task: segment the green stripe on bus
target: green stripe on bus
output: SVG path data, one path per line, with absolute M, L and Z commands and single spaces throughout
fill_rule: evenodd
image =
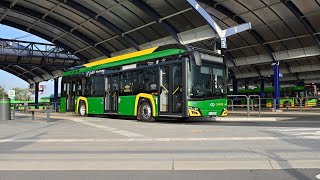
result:
M 9 101 L 0 101 L 0 104 L 9 104 L 11 102 Z

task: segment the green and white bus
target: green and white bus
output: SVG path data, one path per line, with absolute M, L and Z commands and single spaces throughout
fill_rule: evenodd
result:
M 225 65 L 223 56 L 214 52 L 181 45 L 167 45 L 109 58 L 101 59 L 84 65 L 75 67 L 64 73 L 61 83 L 61 87 L 60 112 L 74 111 L 82 115 L 99 115 L 104 114 L 108 115 L 135 116 L 138 120 L 145 121 L 153 121 L 158 117 L 164 117 L 181 118 L 186 119 L 190 117 L 205 118 L 210 118 L 216 116 L 227 116 L 227 110 L 226 85 L 227 75 L 227 69 Z
M 316 106 L 318 103 L 317 90 L 316 85 L 312 84 L 314 85 L 295 86 L 285 87 L 280 88 L 280 107 L 291 107 L 300 106 L 300 101 L 297 97 L 301 98 L 302 100 L 302 105 L 307 107 Z M 272 100 L 274 92 L 274 87 L 265 87 L 264 90 L 266 101 L 266 107 L 273 107 L 273 100 Z M 258 88 L 253 88 L 255 89 L 246 89 L 238 90 L 238 94 L 241 95 L 260 95 L 262 89 Z M 244 99 L 242 103 L 246 103 Z

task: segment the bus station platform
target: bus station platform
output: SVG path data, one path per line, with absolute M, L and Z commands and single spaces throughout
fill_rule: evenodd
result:
M 284 111 L 270 112 L 262 111 L 264 112 L 251 111 L 249 114 L 249 118 L 247 111 L 231 111 L 233 112 L 229 112 L 229 116 L 226 118 L 217 118 L 222 121 L 228 120 L 231 121 L 235 121 L 241 119 L 244 121 L 295 121 L 304 121 L 302 122 L 311 121 L 320 121 L 319 116 L 320 118 L 320 113 L 318 112 L 310 112 Z
M 280 177 L 299 177 L 305 179 L 319 175 L 320 159 L 319 153 L 320 149 L 320 122 L 317 115 L 302 115 L 295 119 L 271 122 L 263 121 L 250 122 L 206 121 L 192 121 L 180 122 L 164 120 L 151 123 L 141 122 L 134 119 L 114 119 L 106 117 L 82 117 L 74 114 L 52 113 L 50 122 L 46 122 L 46 115 L 37 115 L 35 120 L 31 120 L 31 114 L 16 114 L 16 120 L 0 121 L 0 170 L 36 170 L 40 171 L 47 170 L 163 170 L 171 171 L 186 170 L 215 170 L 236 176 L 239 172 L 251 170 L 255 174 L 257 170 L 280 171 Z

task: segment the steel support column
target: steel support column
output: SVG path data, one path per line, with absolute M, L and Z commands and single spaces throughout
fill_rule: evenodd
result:
M 35 108 L 38 109 L 39 109 L 39 82 L 37 82 L 34 84 L 35 88 Z
M 54 80 L 54 106 L 56 113 L 58 110 L 58 83 L 59 85 L 58 80 L 60 79 L 56 78 Z
M 260 93 L 259 94 L 261 99 L 260 103 L 261 101 L 261 105 L 265 105 L 266 103 L 266 99 L 262 99 L 265 98 L 265 80 L 266 79 L 262 78 L 260 80 Z
M 248 80 L 245 80 L 244 82 L 245 90 L 249 89 L 249 85 L 247 84 L 249 84 Z
M 263 78 L 261 78 L 260 83 L 260 97 L 263 98 L 265 97 L 265 91 L 264 93 L 265 85 L 265 79 Z
M 237 95 L 238 93 L 238 81 L 234 76 L 232 83 L 233 81 L 233 95 Z
M 280 105 L 279 107 L 280 103 L 280 88 L 279 73 L 279 65 L 280 64 L 276 63 L 273 65 L 274 71 L 274 84 L 273 82 L 274 86 L 274 98 L 276 101 L 276 109 L 279 109 Z

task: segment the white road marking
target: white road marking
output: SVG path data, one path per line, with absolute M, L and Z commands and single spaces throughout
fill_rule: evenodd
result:
M 278 131 L 284 134 L 294 136 L 305 136 L 310 137 L 308 136 L 313 136 L 315 137 L 320 136 L 320 128 L 293 128 L 288 129 L 268 129 L 274 131 Z
M 214 141 L 259 141 L 263 140 L 267 141 L 288 140 L 296 139 L 305 140 L 309 140 L 320 139 L 320 136 L 302 136 L 298 137 L 225 137 L 203 138 L 140 138 L 118 139 L 0 139 L 0 143 L 23 143 L 27 142 L 34 143 L 38 142 L 39 143 L 67 143 L 74 142 L 72 143 L 91 142 L 98 142 L 96 143 L 105 142 L 193 142 Z
M 131 138 L 139 137 L 143 137 L 145 136 L 137 133 L 131 132 L 124 130 L 122 130 L 115 128 L 103 125 L 96 124 L 88 121 L 77 119 L 70 119 L 73 121 L 77 122 L 90 126 L 94 127 L 108 131 Z
M 319 174 L 315 177 L 318 179 L 320 179 L 320 174 Z
M 320 128 L 292 128 L 288 129 L 271 129 L 269 130 L 274 130 L 284 132 L 299 131 L 320 131 Z

